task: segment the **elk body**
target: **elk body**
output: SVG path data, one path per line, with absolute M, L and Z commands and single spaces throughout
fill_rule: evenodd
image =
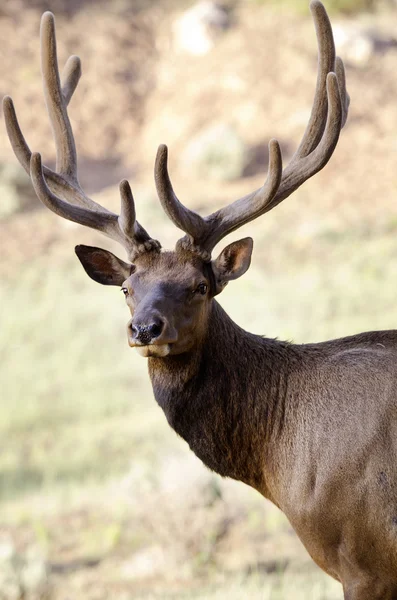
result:
M 80 59 L 71 56 L 60 81 L 57 64 L 54 19 L 50 12 L 43 15 L 41 35 L 44 90 L 57 148 L 57 171 L 42 167 L 40 155 L 31 152 L 21 132 L 11 98 L 4 98 L 4 113 L 11 144 L 21 164 L 29 174 L 39 199 L 58 215 L 96 229 L 119 241 L 127 251 L 129 263 L 104 250 L 78 245 L 76 252 L 89 276 L 102 284 L 122 286 L 131 315 L 127 328 L 129 344 L 147 358 L 155 397 L 173 428 L 208 467 L 218 473 L 247 483 L 279 507 L 286 515 L 314 560 L 322 569 L 342 583 L 345 600 L 397 600 L 397 335 L 396 331 L 371 332 L 317 344 L 296 345 L 269 339 L 244 331 L 229 318 L 215 298 L 228 282 L 243 275 L 250 265 L 253 242 L 250 237 L 230 244 L 212 261 L 211 251 L 224 236 L 275 207 L 327 163 L 333 152 L 346 119 L 349 99 L 346 91 L 342 61 L 335 56 L 331 27 L 323 5 L 317 0 L 311 4 L 319 45 L 318 80 L 311 117 L 299 148 L 283 171 L 280 147 L 274 139 L 269 146 L 269 173 L 263 187 L 204 218 L 183 206 L 174 193 L 167 170 L 167 148 L 161 145 L 156 158 L 155 177 L 159 199 L 169 218 L 186 234 L 172 251 L 164 251 L 136 220 L 134 201 L 127 181 L 120 183 L 121 205 L 120 216 L 110 212 L 89 199 L 78 184 L 75 144 L 66 108 L 80 77 Z

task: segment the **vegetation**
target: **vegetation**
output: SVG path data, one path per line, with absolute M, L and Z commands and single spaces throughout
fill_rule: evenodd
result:
M 373 0 L 330 0 L 324 4 L 326 4 L 327 10 L 331 14 L 335 13 L 354 14 L 364 11 L 372 11 L 380 4 Z M 260 4 L 270 4 L 276 7 L 290 10 L 294 10 L 299 13 L 306 15 L 308 3 L 306 0 L 250 0 L 253 2 Z

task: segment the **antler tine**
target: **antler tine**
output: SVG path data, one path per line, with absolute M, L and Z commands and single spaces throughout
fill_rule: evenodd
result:
M 30 170 L 30 162 L 31 152 L 19 125 L 14 105 L 10 96 L 4 96 L 3 101 L 3 109 L 8 136 L 13 149 L 20 163 L 29 175 Z M 79 57 L 75 56 L 70 56 L 65 66 L 62 79 L 63 79 L 62 91 L 66 105 L 70 102 L 72 96 L 76 88 L 81 75 L 81 65 Z M 51 177 L 50 170 L 44 167 L 46 176 Z
M 13 149 L 20 163 L 29 175 L 30 170 L 30 162 L 31 152 L 20 128 L 12 98 L 6 95 L 3 99 L 3 110 L 5 117 L 7 132 Z M 81 62 L 78 56 L 71 56 L 65 65 L 62 76 L 62 93 L 66 105 L 68 105 L 76 88 L 81 75 Z M 50 170 L 44 167 L 46 176 L 50 178 Z
M 306 156 L 318 145 L 323 133 L 326 121 L 328 109 L 327 104 L 326 81 L 328 73 L 335 71 L 335 49 L 331 25 L 325 9 L 322 3 L 318 0 L 312 0 L 310 7 L 315 27 L 318 47 L 318 71 L 315 95 L 309 121 L 300 144 L 293 158 L 300 158 Z
M 71 221 L 90 227 L 103 232 L 111 237 L 116 237 L 116 235 L 111 235 L 107 227 L 110 225 L 117 225 L 118 217 L 114 213 L 108 212 L 99 213 L 80 206 L 73 205 L 60 198 L 51 191 L 46 182 L 42 166 L 41 155 L 35 151 L 31 156 L 30 163 L 30 173 L 32 184 L 37 195 L 41 202 L 56 214 Z
M 329 73 L 326 82 L 328 105 L 328 114 L 324 133 L 319 144 L 308 156 L 299 159 L 294 157 L 285 169 L 283 173 L 281 183 L 276 193 L 267 206 L 263 214 L 276 206 L 290 195 L 307 180 L 323 168 L 327 163 L 331 157 L 338 141 L 343 121 L 343 111 L 338 82 L 335 73 Z
M 157 191 L 162 207 L 167 215 L 177 227 L 192 236 L 193 240 L 199 238 L 202 233 L 205 226 L 204 219 L 197 214 L 186 207 L 179 201 L 173 189 L 169 176 L 167 163 L 168 161 L 168 149 L 166 145 L 162 144 L 158 149 L 155 162 L 155 182 Z
M 68 59 L 64 67 L 61 78 L 61 83 L 62 87 L 61 89 L 62 93 L 66 106 L 68 105 L 77 86 L 80 79 L 82 73 L 80 57 L 73 55 L 68 58 Z
M 62 84 L 59 76 L 56 46 L 55 21 L 53 13 L 45 12 L 41 21 L 41 51 L 43 82 L 47 108 L 53 131 L 57 153 L 56 172 L 42 165 L 40 154 L 31 152 L 22 133 L 11 98 L 5 97 L 3 102 L 7 131 L 14 151 L 19 161 L 31 177 L 34 188 L 40 200 L 55 213 L 67 219 L 100 231 L 124 246 L 131 261 L 140 253 L 150 250 L 160 250 L 160 244 L 151 238 L 136 220 L 134 202 L 129 183 L 125 180 L 120 183 L 121 207 L 119 216 L 103 207 L 88 197 L 82 189 L 78 181 L 77 170 L 77 156 L 73 133 L 67 111 L 67 106 L 76 88 L 81 75 L 81 64 L 78 56 L 71 56 L 66 63 L 62 76 Z
M 335 66 L 335 72 L 338 82 L 343 114 L 341 128 L 343 128 L 345 124 L 347 119 L 350 102 L 350 97 L 347 91 L 346 86 L 346 81 L 345 70 L 343 62 L 340 57 L 336 57 Z
M 128 181 L 125 179 L 120 182 L 119 190 L 120 189 L 121 204 L 120 215 L 118 218 L 118 224 L 121 231 L 128 239 L 133 238 L 134 242 L 134 253 L 139 254 L 146 251 L 155 250 L 159 251 L 161 247 L 159 242 L 151 238 L 144 228 L 139 223 L 136 219 L 135 206 L 131 189 Z
M 3 110 L 7 132 L 11 145 L 18 160 L 28 174 L 29 174 L 29 168 L 31 155 L 31 151 L 20 128 L 15 109 L 14 104 L 11 97 L 6 95 L 3 99 Z
M 46 12 L 42 15 L 40 32 L 41 48 L 41 61 L 44 91 L 47 109 L 53 131 L 55 141 L 57 158 L 56 163 L 56 171 L 61 174 L 65 175 L 72 181 L 77 183 L 77 156 L 74 138 L 67 111 L 65 98 L 62 92 L 58 67 L 56 42 L 55 23 L 54 15 L 50 12 Z M 73 80 L 77 86 L 78 78 L 77 81 Z
M 121 201 L 121 206 L 119 219 L 119 223 L 121 230 L 128 234 L 128 232 L 133 232 L 136 219 L 135 205 L 132 193 L 131 188 L 128 181 L 125 179 L 120 182 L 119 186 Z

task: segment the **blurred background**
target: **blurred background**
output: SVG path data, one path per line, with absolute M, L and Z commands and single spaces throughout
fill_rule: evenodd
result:
M 123 256 L 123 251 L 98 235 L 54 216 L 35 199 L 29 180 L 12 153 L 2 122 L 0 132 L 0 600 L 240 599 L 340 600 L 341 588 L 313 564 L 281 513 L 246 485 L 222 479 L 206 470 L 170 428 L 153 398 L 145 361 L 128 348 L 125 330 L 128 314 L 120 290 L 98 286 L 85 275 L 73 252 L 76 242 L 103 246 Z M 0 94 L 11 94 L 30 147 L 42 153 L 48 166 L 54 166 L 55 154 L 41 88 L 39 48 L 39 23 L 42 10 L 55 11 L 60 64 L 72 53 L 82 57 L 83 75 L 69 110 L 77 142 L 81 183 L 94 199 L 118 211 L 118 181 L 127 176 L 133 187 L 139 221 L 168 248 L 181 236 L 164 216 L 154 191 L 153 164 L 158 143 L 169 144 L 170 169 L 177 194 L 188 205 L 204 215 L 260 186 L 266 174 L 268 139 L 278 137 L 286 161 L 296 148 L 309 117 L 316 79 L 316 40 L 307 0 L 229 0 L 222 4 L 184 0 L 122 0 L 95 2 L 80 0 L 2 0 L 0 6 Z M 299 342 L 319 341 L 365 330 L 397 327 L 397 107 L 397 6 L 392 0 L 327 0 L 338 52 L 345 61 L 351 104 L 349 119 L 330 164 L 274 211 L 238 231 L 230 240 L 252 235 L 255 241 L 253 264 L 247 274 L 224 291 L 220 301 L 236 321 L 250 331 Z

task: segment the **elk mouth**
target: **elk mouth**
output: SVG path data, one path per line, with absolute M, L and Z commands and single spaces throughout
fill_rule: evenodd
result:
M 140 356 L 145 357 L 143 358 L 156 357 L 161 358 L 167 356 L 170 352 L 170 344 L 150 344 L 148 345 L 134 345 L 135 348 Z

